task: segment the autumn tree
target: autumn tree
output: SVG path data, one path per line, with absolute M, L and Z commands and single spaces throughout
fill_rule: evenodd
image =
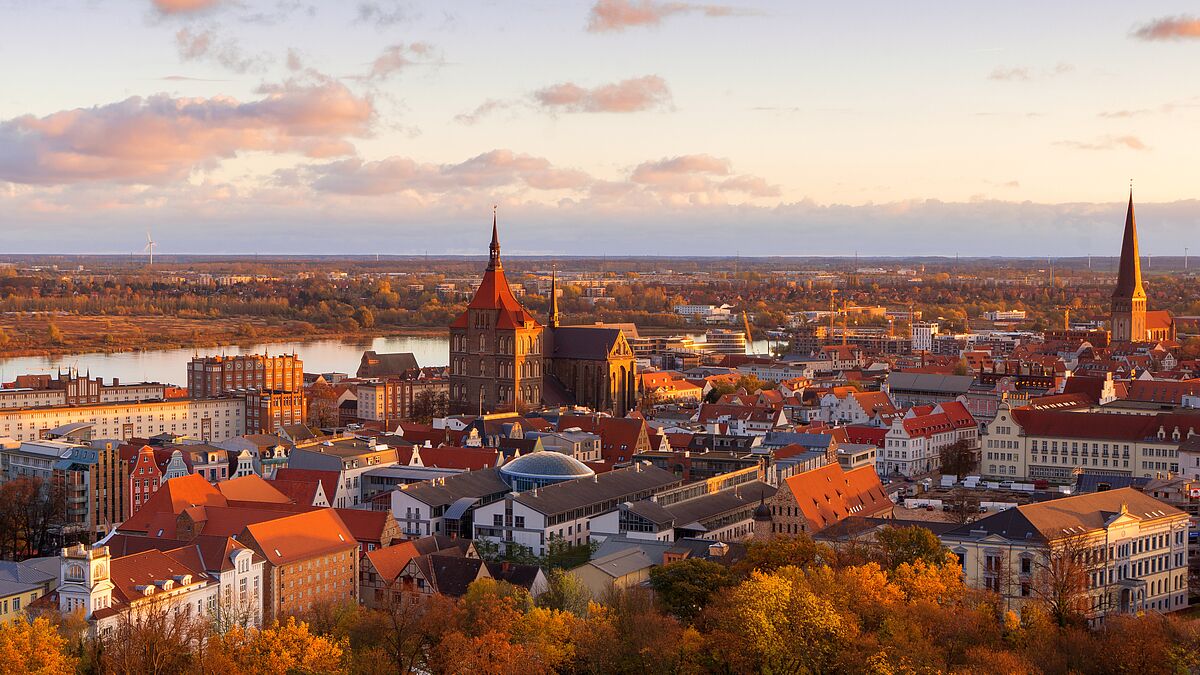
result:
M 251 672 L 266 675 L 288 675 L 294 673 L 344 673 L 345 640 L 339 640 L 313 633 L 307 623 L 289 617 L 284 623 L 276 622 L 259 630 L 245 630 L 237 626 L 219 637 L 215 645 L 209 649 L 215 659 L 220 655 L 229 660 L 231 666 L 241 672 Z
M 0 675 L 65 675 L 75 672 L 78 659 L 68 654 L 66 641 L 50 621 L 42 617 L 30 621 L 19 614 L 15 619 L 6 623 L 0 622 Z
M 947 560 L 947 551 L 938 538 L 927 528 L 916 525 L 905 527 L 884 527 L 875 534 L 876 545 L 883 565 L 890 570 L 894 570 L 904 563 L 913 563 L 919 560 L 935 565 L 944 564 Z
M 26 476 L 13 479 L 0 484 L 0 558 L 18 560 L 48 552 L 55 540 L 55 532 L 62 529 L 67 517 L 66 493 L 60 483 L 34 476 Z
M 1031 592 L 1057 626 L 1062 627 L 1084 624 L 1091 608 L 1092 598 L 1088 595 L 1092 577 L 1102 566 L 1102 556 L 1107 550 L 1103 547 L 1094 547 L 1086 535 L 1064 535 L 1048 542 L 1040 555 L 1034 558 Z
M 205 626 L 189 614 L 179 611 L 167 600 L 120 613 L 110 630 L 94 640 L 99 643 L 94 651 L 98 656 L 98 665 L 103 672 L 163 674 L 181 672 L 191 667 L 195 662 L 190 648 L 204 637 Z
M 688 558 L 650 569 L 650 586 L 655 590 L 658 600 L 668 613 L 685 622 L 689 622 L 708 605 L 710 599 L 733 583 L 733 576 L 729 568 L 721 564 L 698 558 Z
M 808 534 L 801 533 L 794 535 L 777 535 L 767 539 L 751 541 L 747 546 L 747 553 L 734 567 L 735 574 L 740 577 L 748 576 L 751 571 L 771 572 L 782 567 L 793 566 L 806 567 L 830 560 L 834 557 L 832 551 L 828 546 L 814 542 Z

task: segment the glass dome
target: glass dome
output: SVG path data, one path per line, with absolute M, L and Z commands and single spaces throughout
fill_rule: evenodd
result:
M 593 476 L 595 472 L 582 462 L 568 455 L 554 451 L 538 451 L 514 459 L 506 463 L 499 468 L 500 475 L 513 489 L 518 491 L 540 487 L 564 481 Z

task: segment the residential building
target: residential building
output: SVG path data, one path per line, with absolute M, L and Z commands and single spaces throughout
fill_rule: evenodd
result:
M 870 517 L 889 517 L 893 515 L 894 504 L 885 493 L 874 468 L 870 465 L 846 471 L 837 463 L 830 463 L 815 469 L 790 476 L 781 482 L 778 490 L 755 516 L 755 537 L 762 538 L 777 535 L 813 534 L 853 516 Z
M 237 355 L 201 356 L 194 357 L 187 367 L 187 385 L 189 398 L 211 398 L 251 389 L 264 391 L 299 392 L 303 390 L 303 361 L 294 355 L 241 354 Z
M 359 571 L 359 544 L 334 509 L 318 509 L 248 525 L 238 540 L 252 549 L 266 561 L 263 603 L 265 621 L 303 612 L 320 603 L 353 601 L 357 598 Z
M 1094 626 L 1113 614 L 1140 614 L 1147 611 L 1172 612 L 1188 608 L 1188 514 L 1131 488 L 1120 488 L 1009 508 L 940 535 L 943 544 L 958 556 L 968 585 L 996 592 L 1016 610 L 1055 592 L 1054 587 L 1078 585 L 1077 608 Z
M 933 349 L 933 341 L 939 332 L 939 324 L 936 322 L 930 322 L 918 321 L 911 324 L 911 350 L 913 353 L 924 352 L 931 352 Z
M 0 627 L 22 616 L 34 601 L 48 594 L 57 586 L 59 565 L 57 557 L 30 559 L 18 562 L 10 561 L 0 561 Z
M 673 474 L 646 463 L 637 463 L 629 467 L 520 492 L 510 492 L 502 495 L 502 499 L 474 508 L 474 538 L 490 540 L 506 550 L 514 546 L 526 547 L 536 555 L 544 555 L 551 538 L 558 538 L 568 544 L 582 544 L 590 541 L 590 523 L 594 518 L 617 510 L 621 503 L 642 500 L 666 489 L 680 485 L 682 481 Z
M 982 442 L 981 472 L 984 476 L 1017 480 L 1043 479 L 1059 483 L 1073 483 L 1075 473 L 1085 470 L 1091 473 L 1126 476 L 1162 476 L 1181 472 L 1180 445 L 1200 431 L 1200 414 L 1195 412 L 1137 415 L 1100 412 L 1014 407 L 1004 403 L 989 426 Z
M 899 475 L 913 477 L 941 470 L 941 454 L 944 449 L 960 441 L 966 444 L 973 456 L 977 455 L 979 447 L 979 428 L 974 418 L 961 401 L 950 401 L 931 406 L 921 406 L 910 408 L 904 415 L 892 419 L 890 427 L 887 432 L 882 450 L 877 456 L 876 467 L 879 474 L 883 476 Z
M 288 460 L 288 468 L 334 471 L 339 475 L 336 494 L 326 494 L 336 508 L 351 508 L 363 503 L 362 475 L 371 468 L 396 465 L 399 460 L 398 449 L 371 437 L 343 436 L 299 443 L 291 450 Z
M 375 381 L 358 383 L 356 389 L 358 417 L 363 420 L 379 421 L 408 420 L 420 415 L 433 416 L 446 412 L 438 401 L 449 399 L 449 380 L 441 377 L 423 377 L 417 372 L 408 376 L 394 376 Z M 417 403 L 422 400 L 427 401 L 426 410 L 421 412 Z
M 526 439 L 540 439 L 543 449 L 562 453 L 572 457 L 582 462 L 598 462 L 602 460 L 601 445 L 601 438 L 596 434 L 581 431 L 545 432 L 530 431 L 523 434 Z
M 90 425 L 92 438 L 113 439 L 148 438 L 164 433 L 178 434 L 215 442 L 245 433 L 245 402 L 237 397 L 84 404 L 60 407 L 0 410 L 0 437 L 8 437 L 23 441 L 33 441 L 48 436 L 52 430 L 75 424 Z

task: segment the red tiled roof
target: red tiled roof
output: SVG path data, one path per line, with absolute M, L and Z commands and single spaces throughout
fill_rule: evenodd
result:
M 448 446 L 443 446 L 435 448 L 416 448 L 423 466 L 448 469 L 477 470 L 498 467 L 502 461 L 502 456 L 496 449 L 486 448 L 475 448 Z
M 150 521 L 159 513 L 167 513 L 173 516 L 192 506 L 223 506 L 227 504 L 227 499 L 203 477 L 197 474 L 190 474 L 167 480 L 138 511 L 120 526 L 120 530 L 147 532 Z
M 405 541 L 394 545 L 376 549 L 365 554 L 367 558 L 375 569 L 377 574 L 387 583 L 392 583 L 412 559 L 420 555 L 417 549 L 411 541 Z
M 388 542 L 383 542 L 383 532 L 387 525 L 390 513 L 386 511 L 378 511 L 363 509 L 351 509 L 340 508 L 334 509 L 357 541 L 384 545 Z
M 1200 380 L 1170 381 L 1157 381 L 1135 380 L 1130 383 L 1127 399 L 1132 400 L 1180 404 L 1184 395 L 1200 395 Z
M 268 482 L 256 474 L 241 477 L 219 482 L 216 486 L 218 490 L 226 499 L 250 502 L 279 503 L 292 503 L 291 499 L 274 487 Z
M 287 481 L 308 482 L 320 482 L 324 491 L 327 500 L 331 502 L 335 499 L 339 478 L 338 472 L 322 470 L 282 467 L 276 470 L 275 479 Z
M 890 511 L 894 505 L 884 492 L 873 467 L 865 466 L 846 472 L 839 464 L 833 463 L 820 468 L 794 475 L 786 479 L 786 484 L 812 531 L 817 531 L 851 516 L 867 517 Z
M 246 525 L 245 532 L 257 543 L 260 553 L 271 563 L 277 565 L 294 562 L 358 546 L 357 541 L 334 509 L 324 508 L 263 522 Z
M 1177 428 L 1183 440 L 1187 438 L 1189 430 L 1200 433 L 1200 414 L 1162 413 L 1155 415 L 1129 415 L 1051 410 L 1040 410 L 1024 407 L 1011 410 L 1012 418 L 1028 436 L 1054 436 L 1070 438 L 1125 441 L 1135 442 L 1157 437 L 1159 427 L 1163 428 L 1169 439 Z
M 889 428 L 885 427 L 878 427 L 859 425 L 846 425 L 844 429 L 849 443 L 862 444 L 871 444 L 879 447 L 883 447 L 884 441 Z

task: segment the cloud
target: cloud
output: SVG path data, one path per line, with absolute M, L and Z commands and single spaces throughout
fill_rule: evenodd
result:
M 367 76 L 368 79 L 383 80 L 398 72 L 415 65 L 428 65 L 437 62 L 434 48 L 427 43 L 418 42 L 407 44 L 397 44 L 387 47 L 380 56 L 375 59 Z
M 289 82 L 261 89 L 262 99 L 243 103 L 229 97 L 197 98 L 174 98 L 165 94 L 131 98 L 101 106 L 61 111 L 42 117 L 27 115 L 0 122 L 0 180 L 32 184 L 66 184 L 91 181 L 108 181 L 148 184 L 183 179 L 196 170 L 207 169 L 242 152 L 298 153 L 315 158 L 353 154 L 353 147 L 346 138 L 368 136 L 375 115 L 371 99 L 356 96 L 340 83 L 324 82 L 313 85 Z
M 222 4 L 223 0 L 150 0 L 155 10 L 164 15 L 184 15 L 197 13 L 206 11 Z
M 669 16 L 686 13 L 700 13 L 709 17 L 721 17 L 747 14 L 747 11 L 723 5 L 698 4 L 686 2 L 663 2 L 656 0 L 598 0 L 590 11 L 587 28 L 591 32 L 604 32 L 621 31 L 627 28 L 639 26 L 656 26 Z
M 512 102 L 496 99 L 487 99 L 470 112 L 460 114 L 455 116 L 454 121 L 461 124 L 468 125 L 474 125 L 490 114 L 511 107 Z
M 1200 39 L 1200 18 L 1188 15 L 1173 16 L 1156 19 L 1133 30 L 1132 36 L 1141 40 L 1154 41 Z
M 251 56 L 245 53 L 234 38 L 219 38 L 213 28 L 194 30 L 189 27 L 185 27 L 176 32 L 176 41 L 180 60 L 187 61 L 211 60 L 232 71 L 239 73 L 262 69 L 268 60 L 264 55 Z
M 397 1 L 390 2 L 374 0 L 360 2 L 357 7 L 356 21 L 362 23 L 370 23 L 380 28 L 387 27 L 406 20 L 410 18 L 411 13 L 405 3 Z
M 669 107 L 671 103 L 671 93 L 665 81 L 660 77 L 651 75 L 587 89 L 571 82 L 562 83 L 541 89 L 532 94 L 535 101 L 545 109 L 572 113 L 589 112 L 627 113 Z
M 1100 112 L 1098 116 L 1103 118 L 1120 119 L 1128 118 L 1158 113 L 1165 114 L 1169 114 L 1182 109 L 1189 109 L 1200 107 L 1200 98 L 1194 97 L 1193 98 L 1180 101 L 1169 102 L 1154 108 L 1126 109 Z
M 1030 81 L 1038 79 L 1049 79 L 1073 72 L 1075 67 L 1070 64 L 1061 62 L 1050 68 L 1045 68 L 1038 70 L 1027 67 L 997 67 L 988 76 L 988 80 L 1001 81 Z
M 734 175 L 730 160 L 705 154 L 692 154 L 645 162 L 636 166 L 630 176 L 630 182 L 661 195 L 675 195 L 706 194 L 711 196 L 723 192 L 740 192 L 752 197 L 779 196 L 780 190 L 778 186 L 768 184 L 763 178 L 750 175 Z
M 1083 150 L 1101 150 L 1128 149 L 1141 151 L 1150 149 L 1138 137 L 1130 135 L 1122 135 L 1120 136 L 1102 136 L 1091 142 L 1083 142 L 1071 140 L 1066 140 L 1055 142 L 1057 146 Z
M 405 157 L 392 157 L 378 161 L 365 161 L 355 158 L 310 167 L 306 170 L 313 175 L 312 187 L 318 191 L 354 195 L 378 195 L 409 191 L 438 194 L 462 190 L 514 187 L 547 190 L 582 189 L 591 183 L 592 178 L 580 170 L 556 168 L 547 159 L 518 153 L 505 149 L 496 149 L 456 164 L 421 163 Z

